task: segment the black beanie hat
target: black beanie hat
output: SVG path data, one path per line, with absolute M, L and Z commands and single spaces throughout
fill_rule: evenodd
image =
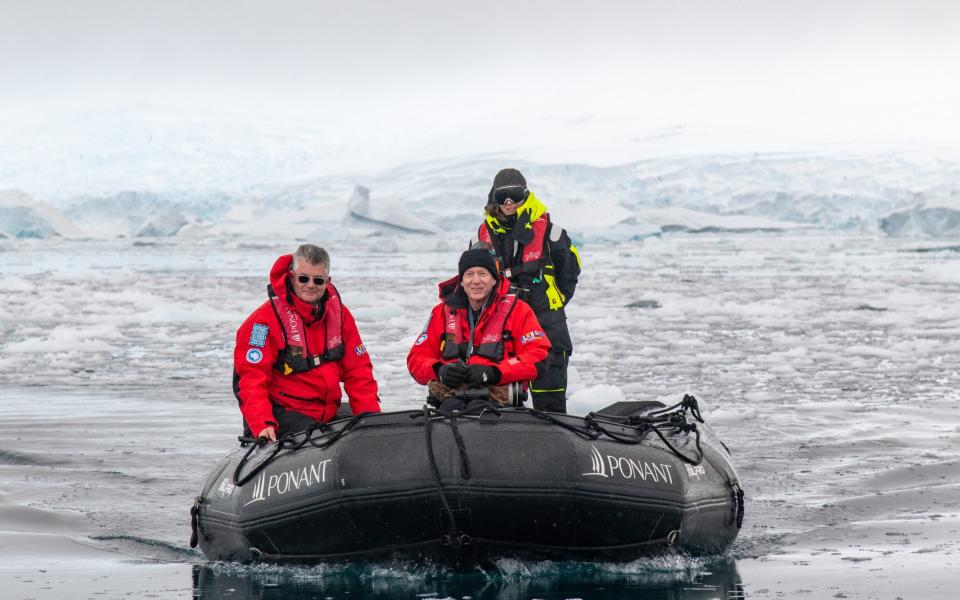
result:
M 524 177 L 519 170 L 512 168 L 506 168 L 498 172 L 493 181 L 493 188 L 496 188 L 510 186 L 517 186 L 526 187 L 527 183 Z
M 498 279 L 498 273 L 496 259 L 494 255 L 489 249 L 483 248 L 474 248 L 466 251 L 460 256 L 458 267 L 459 278 L 462 280 L 464 273 L 469 269 L 475 267 L 483 267 L 493 275 L 494 279 Z
M 507 168 L 499 171 L 495 177 L 491 188 L 488 194 L 488 205 L 494 205 L 494 191 L 499 188 L 508 187 L 521 187 L 526 194 L 527 184 L 525 178 L 519 170 L 512 168 Z

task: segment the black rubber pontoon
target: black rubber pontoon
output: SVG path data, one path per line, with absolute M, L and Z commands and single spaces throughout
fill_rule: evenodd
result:
M 694 553 L 718 553 L 736 538 L 743 516 L 743 495 L 727 449 L 699 419 L 696 400 L 689 396 L 670 409 L 657 402 L 621 402 L 584 418 L 525 409 L 485 410 L 479 414 L 443 414 L 433 409 L 362 415 L 330 423 L 262 447 L 249 441 L 221 461 L 208 476 L 192 511 L 194 540 L 210 560 L 312 562 L 392 557 L 431 560 L 462 567 L 500 557 L 627 561 L 671 547 Z

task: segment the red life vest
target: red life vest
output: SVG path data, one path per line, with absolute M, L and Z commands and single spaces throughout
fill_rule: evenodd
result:
M 546 234 L 549 223 L 549 213 L 543 213 L 540 218 L 533 222 L 528 230 L 524 225 L 519 225 L 523 230 L 520 236 L 516 235 L 516 228 L 513 238 L 523 244 L 520 264 L 504 270 L 504 274 L 508 280 L 519 274 L 531 274 L 536 276 L 543 266 L 545 258 L 545 246 Z M 492 242 L 492 226 L 488 220 L 479 227 L 478 240 L 491 245 L 496 253 L 500 253 L 500 246 Z M 493 230 L 494 233 L 503 234 L 508 233 L 504 228 L 499 231 Z M 498 255 L 503 265 L 504 257 Z
M 307 342 L 307 333 L 303 319 L 295 307 L 286 301 L 285 297 L 275 293 L 272 286 L 268 286 L 268 295 L 281 328 L 285 346 L 274 365 L 275 369 L 285 375 L 304 372 L 318 367 L 328 361 L 340 361 L 344 355 L 344 346 L 342 336 L 342 307 L 339 296 L 332 287 L 327 287 L 327 298 L 322 319 L 325 330 L 325 342 L 323 352 L 319 354 L 311 354 Z
M 496 362 L 502 361 L 504 357 L 504 342 L 510 338 L 510 332 L 505 330 L 505 324 L 517 301 L 516 295 L 508 294 L 502 297 L 492 309 L 494 311 L 487 318 L 481 331 L 479 343 L 474 345 L 472 355 L 480 356 Z M 466 315 L 469 308 L 454 309 L 448 304 L 444 304 L 445 329 L 442 350 L 442 356 L 445 360 L 468 359 L 467 352 L 470 342 L 464 332 L 469 332 L 469 326 L 465 326 Z

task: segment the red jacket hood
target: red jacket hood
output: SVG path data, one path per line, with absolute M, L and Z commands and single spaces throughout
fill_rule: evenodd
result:
M 279 256 L 270 271 L 270 285 L 277 295 L 283 295 L 287 302 L 292 304 L 301 316 L 309 322 L 318 318 L 318 312 L 315 306 L 302 300 L 292 292 L 292 282 L 288 285 L 290 270 L 293 260 L 293 254 Z M 330 281 L 320 303 L 324 303 L 331 293 L 336 294 L 336 290 Z

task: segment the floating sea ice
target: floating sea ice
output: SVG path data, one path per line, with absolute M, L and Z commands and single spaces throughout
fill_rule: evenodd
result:
M 568 413 L 573 414 L 582 415 L 592 411 L 597 411 L 616 402 L 624 401 L 626 399 L 624 393 L 618 386 L 605 384 L 584 388 L 568 398 Z

